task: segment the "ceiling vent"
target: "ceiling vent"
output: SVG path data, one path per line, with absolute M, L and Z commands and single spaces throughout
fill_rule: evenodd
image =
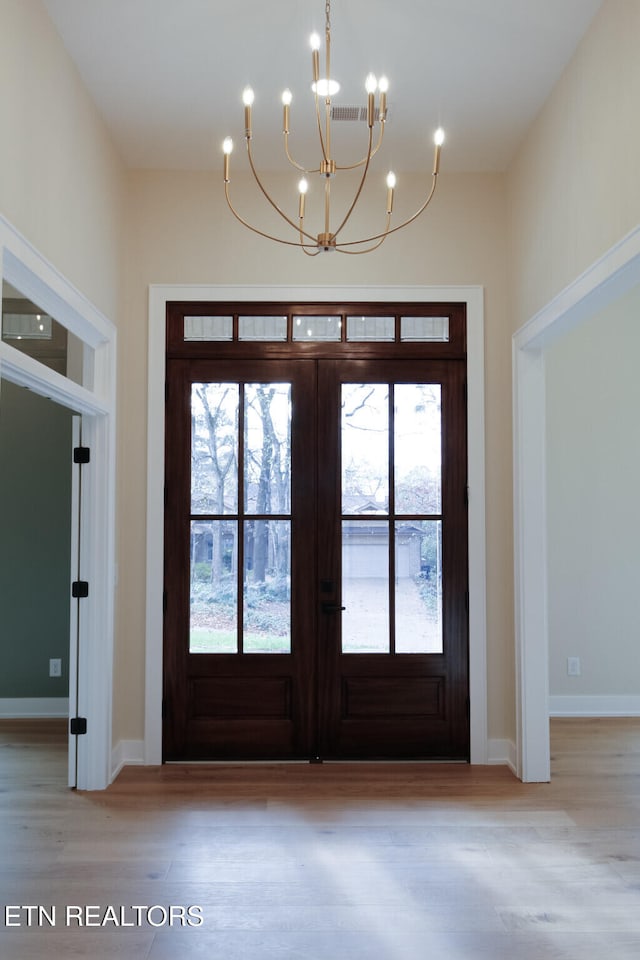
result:
M 331 120 L 338 122 L 366 122 L 368 114 L 367 106 L 338 106 L 332 105 L 331 112 Z M 375 121 L 379 121 L 379 108 L 375 107 Z M 389 120 L 389 110 L 387 106 L 386 119 Z

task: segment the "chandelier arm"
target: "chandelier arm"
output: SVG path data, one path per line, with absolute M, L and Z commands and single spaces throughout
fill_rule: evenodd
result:
M 369 147 L 367 159 L 365 163 L 364 169 L 360 183 L 354 198 L 341 224 L 334 232 L 334 239 L 340 233 L 348 221 L 358 201 L 364 186 L 368 172 L 371 158 L 371 151 L 373 135 L 373 128 L 369 126 Z M 373 239 L 378 239 L 378 237 L 374 237 Z M 368 242 L 366 240 L 362 242 Z
M 228 206 L 235 218 L 244 226 L 253 232 L 265 238 L 282 244 L 304 249 L 304 244 L 300 241 L 291 241 L 276 237 L 261 230 L 253 226 L 240 215 L 234 208 L 229 195 L 229 184 L 225 181 L 225 195 Z M 306 233 L 305 236 L 311 236 Z M 315 238 L 312 238 L 315 244 Z
M 389 233 L 389 228 L 391 220 L 391 214 L 387 214 L 387 227 L 385 231 L 377 241 L 375 244 L 363 250 L 349 250 L 343 249 L 343 244 L 336 245 L 336 252 L 349 255 L 359 255 L 375 251 L 383 244 Z M 367 240 L 359 241 L 357 243 L 365 243 Z
M 424 212 L 434 196 L 437 180 L 437 174 L 434 173 L 432 187 L 426 199 L 419 209 L 410 217 L 402 223 L 382 233 L 355 241 L 346 241 L 340 244 L 339 247 L 350 246 L 355 246 L 360 244 L 372 242 L 388 236 L 404 228 L 413 222 Z M 349 252 L 343 250 L 340 252 Z
M 301 233 L 315 244 L 318 240 L 310 234 L 303 230 L 291 219 L 280 208 L 271 197 L 263 185 L 258 174 L 253 161 L 251 148 L 250 139 L 247 139 L 247 150 L 250 166 L 255 180 L 262 193 L 269 203 L 280 216 L 296 231 L 300 230 Z
M 300 247 L 305 255 L 312 257 L 317 256 L 321 252 L 319 247 L 316 247 L 315 252 L 311 252 L 307 249 L 308 245 L 304 243 L 303 238 L 304 233 L 302 223 L 303 225 L 303 219 L 301 216 L 299 221 L 300 239 Z
M 349 171 L 361 167 L 367 163 L 367 156 L 358 162 L 350 165 L 336 165 L 336 170 L 341 171 Z M 380 136 L 379 134 L 378 142 L 370 155 L 369 160 L 374 158 L 382 145 L 384 134 L 385 123 L 381 123 Z
M 285 153 L 288 160 L 291 165 L 300 171 L 306 174 L 320 173 L 320 167 L 313 170 L 309 170 L 299 163 L 291 156 L 289 148 L 289 135 L 285 131 L 284 136 Z

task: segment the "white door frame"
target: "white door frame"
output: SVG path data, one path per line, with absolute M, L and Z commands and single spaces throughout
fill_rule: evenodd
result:
M 70 594 L 69 600 L 70 606 L 69 626 L 70 630 L 70 642 L 68 666 L 69 690 L 68 695 L 69 705 L 68 718 L 79 716 L 78 700 L 79 684 L 79 613 L 80 601 Z M 79 577 L 81 517 L 81 471 L 84 467 L 71 462 L 71 544 L 70 583 Z M 68 762 L 68 786 L 73 787 L 77 786 L 78 768 L 77 759 L 78 749 L 77 738 L 72 736 L 69 729 Z M 75 413 L 72 417 L 72 440 L 69 456 L 73 461 L 73 450 L 81 444 L 81 428 L 82 418 Z
M 490 761 L 487 727 L 485 489 L 484 386 L 484 288 L 476 286 L 429 287 L 425 286 L 324 286 L 320 287 L 286 286 L 151 285 L 149 295 L 147 525 L 146 659 L 145 729 L 144 760 L 145 764 L 160 764 L 162 759 L 163 565 L 164 486 L 164 438 L 166 306 L 169 301 L 281 301 L 346 302 L 353 301 L 392 302 L 464 302 L 467 306 L 467 343 L 468 435 L 470 639 L 469 643 L 471 763 L 485 764 Z
M 111 780 L 115 541 L 115 420 L 116 398 L 116 333 L 114 325 L 80 293 L 4 218 L 0 215 L 0 287 L 3 278 L 40 307 L 92 350 L 93 363 L 84 385 L 78 385 L 0 340 L 0 376 L 50 399 L 83 416 L 83 443 L 91 448 L 91 463 L 84 468 L 81 531 L 83 578 L 89 581 L 90 593 L 81 612 L 80 635 L 82 654 L 80 659 L 78 714 L 87 718 L 87 735 L 79 737 L 77 782 L 80 789 L 104 789 Z
M 514 516 L 517 742 L 517 774 L 525 782 L 544 782 L 550 779 L 549 710 L 549 649 L 547 604 L 546 475 L 545 353 L 550 344 L 598 313 L 640 283 L 640 230 L 639 226 L 613 247 L 519 330 L 513 337 Z

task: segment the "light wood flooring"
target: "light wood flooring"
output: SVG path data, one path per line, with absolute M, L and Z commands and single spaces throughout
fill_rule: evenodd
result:
M 378 764 L 167 766 L 160 768 L 125 768 L 109 791 L 83 794 L 67 790 L 64 726 L 57 722 L 0 722 L 0 957 L 4 960 L 59 958 L 178 960 L 538 960 L 637 960 L 640 956 L 640 720 L 554 720 L 552 724 L 553 775 L 551 784 L 523 785 L 505 768 L 458 765 Z M 66 927 L 65 908 L 93 906 L 88 918 L 99 923 L 108 907 L 116 908 L 115 917 L 136 924 L 130 907 L 157 907 L 149 916 L 157 924 L 171 907 L 201 907 L 201 926 L 151 926 L 126 926 Z M 22 926 L 6 926 L 6 906 L 56 907 L 56 926 L 26 926 L 28 912 L 9 912 Z

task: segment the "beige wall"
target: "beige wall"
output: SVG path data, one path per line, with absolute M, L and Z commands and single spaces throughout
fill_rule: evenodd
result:
M 513 663 L 511 510 L 510 321 L 506 306 L 506 220 L 504 178 L 499 175 L 443 175 L 435 201 L 422 220 L 395 237 L 375 253 L 358 258 L 333 254 L 311 259 L 294 250 L 278 247 L 248 232 L 234 221 L 226 208 L 219 176 L 214 174 L 135 172 L 129 176 L 128 208 L 130 215 L 127 256 L 126 311 L 121 332 L 121 360 L 120 539 L 115 739 L 142 737 L 144 670 L 144 573 L 145 449 L 147 318 L 147 291 L 150 283 L 291 284 L 480 284 L 486 287 L 487 450 L 490 716 L 490 736 L 498 738 L 513 736 Z M 424 181 L 411 184 L 417 195 L 424 187 Z M 239 177 L 234 176 L 234 188 L 240 199 Z M 410 189 L 405 177 L 402 189 Z
M 120 265 L 123 216 L 123 168 L 97 112 L 39 0 L 0 0 L 0 212 L 114 323 L 118 320 Z
M 640 659 L 637 654 L 640 620 L 637 593 L 640 576 L 640 513 L 635 509 L 640 461 L 640 437 L 637 427 L 640 392 L 638 357 L 640 350 L 640 288 L 636 288 L 548 348 L 545 362 L 547 407 L 554 412 L 547 422 L 547 465 L 548 511 L 550 692 L 552 696 L 640 695 Z M 580 656 L 582 669 L 580 677 L 566 676 L 568 656 Z
M 509 172 L 508 194 L 510 214 L 513 325 L 514 331 L 640 222 L 640 125 L 637 118 L 640 99 L 640 57 L 637 50 L 640 33 L 640 0 L 606 0 L 562 77 L 528 133 Z

